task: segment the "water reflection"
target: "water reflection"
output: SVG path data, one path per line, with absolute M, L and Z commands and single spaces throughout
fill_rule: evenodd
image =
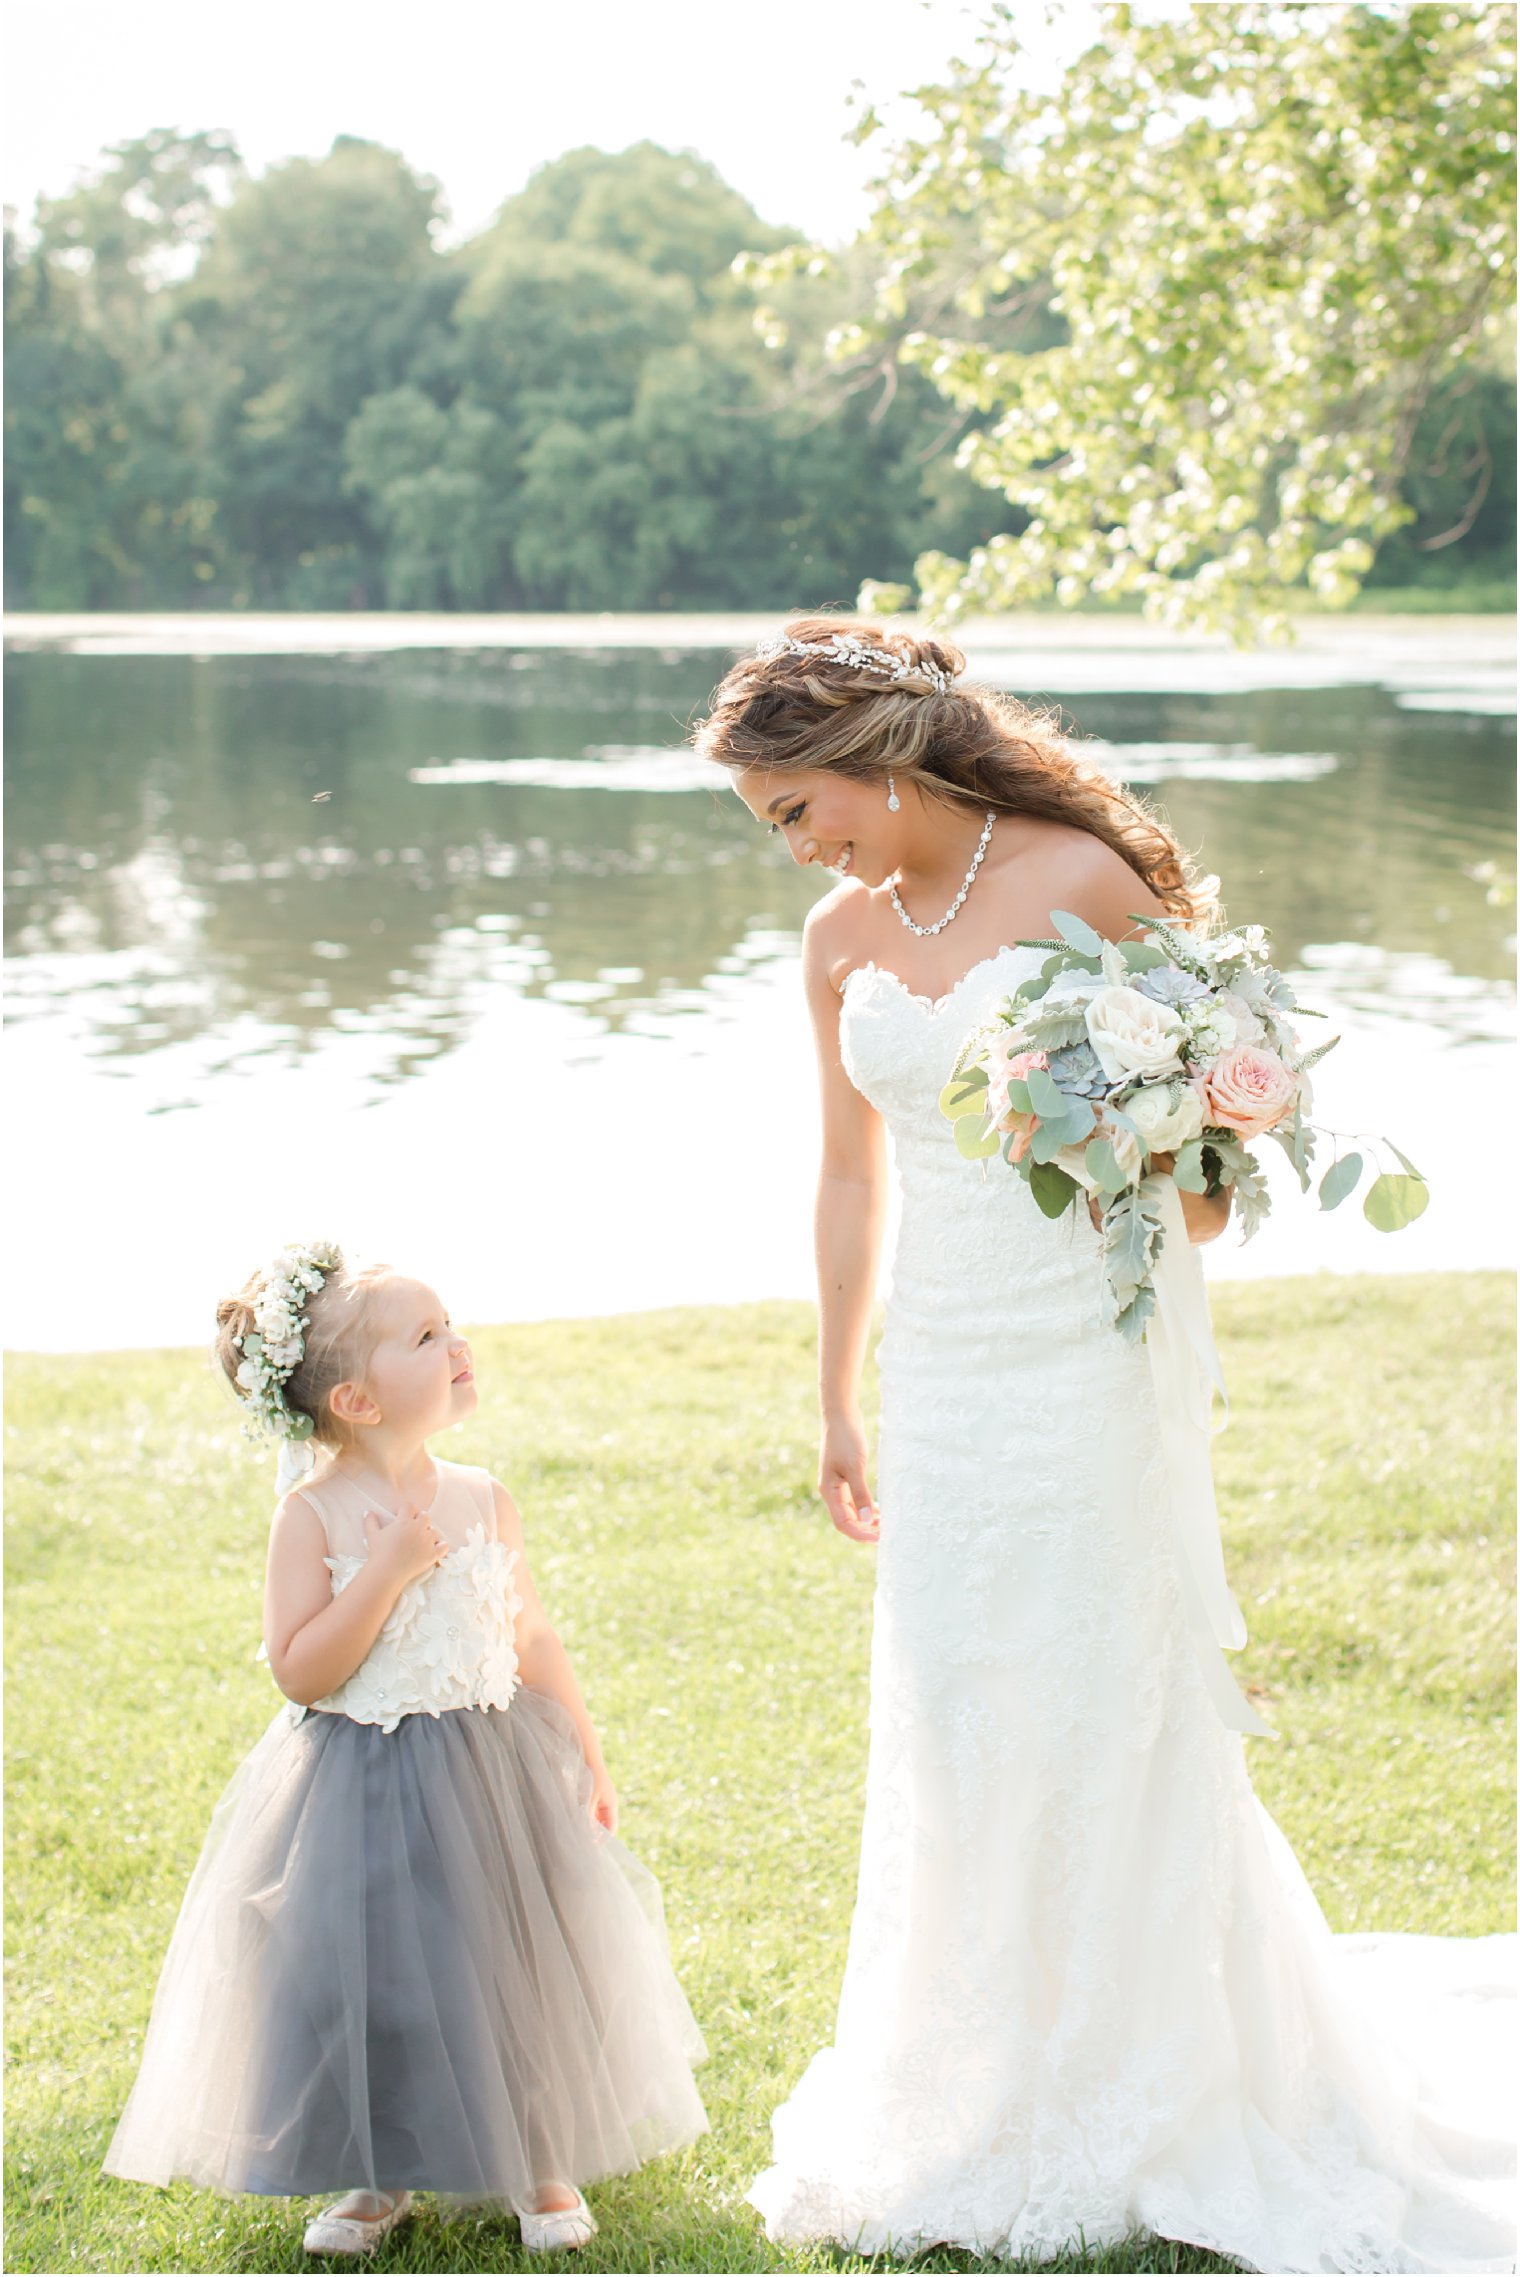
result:
M 8 659 L 11 742 L 7 939 L 13 1019 L 48 1022 L 106 1072 L 171 1051 L 185 1104 L 238 1068 L 296 1063 L 335 1031 L 369 1039 L 354 1065 L 361 1089 L 405 1080 L 452 1049 L 496 990 L 575 1006 L 588 1048 L 615 1032 L 663 1033 L 708 1011 L 713 975 L 791 953 L 807 907 L 828 878 L 799 872 L 679 745 L 724 661 L 709 654 L 559 654 L 286 659 L 99 659 L 33 653 Z M 1416 994 L 1465 1034 L 1502 1032 L 1510 966 L 1512 813 L 1505 724 L 1489 716 L 1414 712 L 1376 689 L 1083 697 L 1074 721 L 1102 764 L 1145 786 L 1224 883 L 1234 909 L 1267 922 L 1285 964 L 1305 963 L 1364 1007 Z
M 800 870 L 681 746 L 727 658 L 710 652 L 556 652 L 213 658 L 27 654 L 8 657 L 10 1056 L 14 1092 L 31 1103 L 12 1137 L 27 1209 L 10 1220 L 12 1336 L 27 1346 L 189 1341 L 203 1334 L 209 1291 L 303 1228 L 418 1262 L 467 1319 L 524 1318 L 810 1291 L 815 1086 L 795 964 L 803 917 L 830 877 Z M 1279 956 L 1347 1038 L 1317 1078 L 1317 1111 L 1338 1129 L 1390 1123 L 1435 1187 L 1427 1218 L 1391 1245 L 1346 1209 L 1327 1221 L 1285 1192 L 1269 1233 L 1247 1249 L 1212 1249 L 1210 1272 L 1502 1263 L 1440 1069 L 1450 1054 L 1490 1109 L 1509 1076 L 1514 832 L 1508 724 L 1490 713 L 1420 712 L 1375 688 L 1117 694 L 1110 685 L 1064 699 L 1098 762 L 1144 786 L 1223 881 L 1234 914 L 1270 925 Z M 87 1319 L 56 1262 L 58 1226 L 91 1265 Z

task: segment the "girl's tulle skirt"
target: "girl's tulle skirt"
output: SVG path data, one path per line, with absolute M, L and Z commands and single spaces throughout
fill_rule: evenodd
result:
M 336 1714 L 278 1715 L 223 1793 L 182 1907 L 155 1997 L 138 2076 L 104 2164 L 107 2173 L 162 2184 L 180 2176 L 221 2190 L 277 2195 L 410 2187 L 471 2200 L 520 2199 L 547 2180 L 583 2185 L 689 2142 L 708 2125 L 690 2067 L 707 2052 L 670 1966 L 657 1884 L 616 1839 L 598 1835 L 589 1818 L 590 1776 L 571 1720 L 557 1703 L 525 1687 L 508 1707 L 407 1716 L 391 1734 Z

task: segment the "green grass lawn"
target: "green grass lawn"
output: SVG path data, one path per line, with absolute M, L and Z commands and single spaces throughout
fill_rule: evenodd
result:
M 768 2115 L 830 2032 L 853 1891 L 863 1771 L 872 1554 L 834 1535 L 813 1499 L 813 1312 L 777 1303 L 482 1331 L 475 1342 L 482 1408 L 440 1451 L 496 1469 L 523 1505 L 534 1572 L 576 1662 L 623 1793 L 625 1837 L 663 1880 L 675 1960 L 713 2051 L 701 2078 L 714 2129 L 694 2150 L 592 2193 L 602 2232 L 580 2266 L 608 2270 L 844 2269 L 870 2266 L 841 2253 L 787 2254 L 768 2247 L 743 2192 L 766 2155 Z M 255 1655 L 272 1465 L 243 1446 L 232 1407 L 196 1353 L 13 1358 L 8 1419 L 9 2056 L 7 2270 L 271 2270 L 300 2268 L 303 2207 L 104 2181 L 98 2166 L 132 2076 L 157 1969 L 215 1797 L 277 1704 Z M 1251 1747 L 1256 1786 L 1299 1854 L 1334 1927 L 1473 1933 L 1511 1926 L 1511 1277 L 1484 1274 L 1296 1281 L 1221 1287 L 1214 1308 L 1235 1410 L 1216 1457 L 1231 1576 L 1252 1634 L 1236 1670 L 1264 1689 L 1281 1741 Z M 491 2270 L 526 2267 L 513 2222 L 445 2216 L 425 2208 L 376 2258 L 382 2269 Z M 1103 2271 L 1231 2268 L 1203 2251 L 1140 2239 L 1061 2266 Z M 918 2267 L 971 2268 L 969 2256 L 937 2253 Z

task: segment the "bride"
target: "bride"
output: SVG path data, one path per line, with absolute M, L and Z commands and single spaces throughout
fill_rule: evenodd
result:
M 936 1104 L 963 1039 L 1043 956 L 1018 945 L 1068 909 L 1117 940 L 1145 913 L 1207 927 L 1212 902 L 1159 816 L 1068 754 L 1044 721 L 1005 697 L 961 685 L 955 648 L 836 619 L 803 619 L 732 668 L 697 736 L 754 816 L 841 881 L 808 915 L 802 963 L 822 1074 L 823 1154 L 817 1204 L 822 1436 L 819 1491 L 842 1534 L 879 1545 L 871 1665 L 871 1739 L 857 1899 L 835 2033 L 774 2119 L 774 2162 L 751 2191 L 773 2240 L 908 2251 L 938 2242 L 1014 2258 L 1115 2242 L 1138 2228 L 1215 2250 L 1260 2271 L 1498 2271 L 1513 2268 L 1512 2156 L 1498 2107 L 1508 2060 L 1510 1938 L 1333 1937 L 1285 1840 L 1251 1790 L 1242 1734 L 1267 1730 L 1234 1683 L 1218 1646 L 1244 1639 L 1219 1563 L 1217 1523 L 1163 1432 L 1157 1338 L 1133 1348 L 1099 1320 L 1098 1235 L 1085 1215 L 1048 1221 L 1015 1175 L 962 1160 Z M 878 1509 L 858 1398 L 885 1210 L 888 1131 L 902 1187 L 902 1218 L 882 1339 Z M 1182 1197 L 1167 1271 L 1182 1292 L 1230 1210 L 1228 1193 Z

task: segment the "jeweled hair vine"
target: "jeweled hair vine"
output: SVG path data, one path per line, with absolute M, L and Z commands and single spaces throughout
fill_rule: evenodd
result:
M 935 693 L 943 695 L 950 691 L 953 675 L 936 662 L 921 662 L 863 640 L 852 634 L 841 632 L 824 641 L 806 641 L 786 632 L 758 644 L 754 653 L 761 660 L 784 654 L 822 656 L 849 669 L 883 674 L 893 686 L 903 686 L 919 680 Z

